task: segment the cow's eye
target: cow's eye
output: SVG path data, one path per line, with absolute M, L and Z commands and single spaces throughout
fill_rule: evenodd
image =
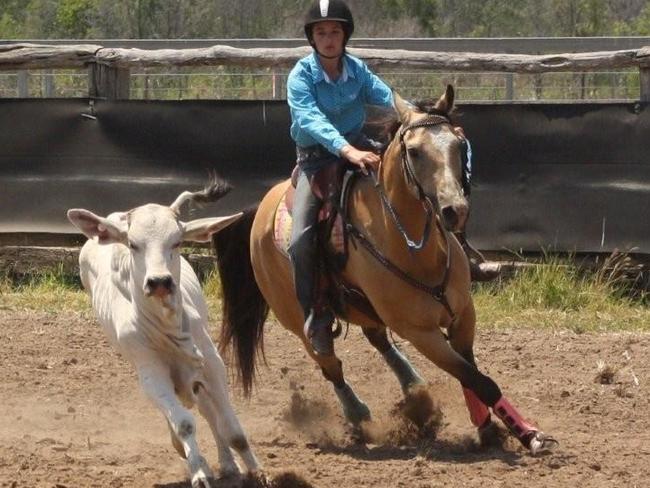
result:
M 131 241 L 129 241 L 129 248 L 134 251 L 138 251 L 139 249 L 139 247 Z

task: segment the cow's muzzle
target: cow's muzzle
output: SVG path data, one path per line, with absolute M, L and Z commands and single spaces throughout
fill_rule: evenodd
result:
M 144 289 L 146 295 L 161 298 L 165 298 L 174 292 L 175 288 L 174 280 L 171 275 L 165 275 L 163 276 L 153 276 L 146 279 Z

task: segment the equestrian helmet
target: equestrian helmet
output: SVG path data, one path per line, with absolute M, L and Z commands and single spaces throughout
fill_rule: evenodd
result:
M 347 44 L 354 30 L 354 22 L 352 14 L 349 8 L 343 0 L 318 0 L 313 3 L 308 12 L 305 19 L 304 28 L 306 36 L 311 45 L 314 46 L 312 35 L 313 25 L 319 22 L 326 21 L 337 21 L 341 23 L 345 36 L 344 44 Z

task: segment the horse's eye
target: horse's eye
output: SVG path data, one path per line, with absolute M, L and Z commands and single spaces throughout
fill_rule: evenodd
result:
M 173 251 L 174 250 L 176 250 L 180 248 L 182 243 L 182 241 L 180 241 L 176 243 L 172 246 Z
M 417 148 L 411 148 L 413 147 L 407 149 L 407 150 L 409 157 L 413 158 L 417 158 L 419 156 L 419 152 Z
M 131 241 L 129 241 L 128 244 L 130 249 L 134 251 L 138 251 L 139 249 L 139 247 Z

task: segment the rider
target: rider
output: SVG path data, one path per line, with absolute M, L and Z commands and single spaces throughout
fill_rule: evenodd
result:
M 365 104 L 392 106 L 393 100 L 391 89 L 360 60 L 348 54 L 344 49 L 354 30 L 354 20 L 349 8 L 343 0 L 315 1 L 307 12 L 304 28 L 307 39 L 314 50 L 310 55 L 298 61 L 287 79 L 287 97 L 292 119 L 290 133 L 297 146 L 297 162 L 301 170 L 298 179 L 294 199 L 293 226 L 289 251 L 291 258 L 297 295 L 305 316 L 305 333 L 317 353 L 325 355 L 333 354 L 333 339 L 331 329 L 335 314 L 329 309 L 315 309 L 316 259 L 316 221 L 322 202 L 312 192 L 310 183 L 314 175 L 326 167 L 344 159 L 366 171 L 367 166 L 376 168 L 380 160 L 371 143 L 361 132 L 365 119 Z
M 294 199 L 292 236 L 289 248 L 297 296 L 305 317 L 304 331 L 315 351 L 323 355 L 333 354 L 333 337 L 331 329 L 335 316 L 330 308 L 314 306 L 317 275 L 316 222 L 322 202 L 311 190 L 313 176 L 328 166 L 346 160 L 366 173 L 368 168 L 376 169 L 380 161 L 374 142 L 364 136 L 361 131 L 365 121 L 365 105 L 393 106 L 392 90 L 360 60 L 346 52 L 346 46 L 354 30 L 354 21 L 350 10 L 343 0 L 321 0 L 313 3 L 306 15 L 304 30 L 313 52 L 297 62 L 289 75 L 287 83 L 287 98 L 291 115 L 291 136 L 296 144 L 297 162 L 300 168 Z

